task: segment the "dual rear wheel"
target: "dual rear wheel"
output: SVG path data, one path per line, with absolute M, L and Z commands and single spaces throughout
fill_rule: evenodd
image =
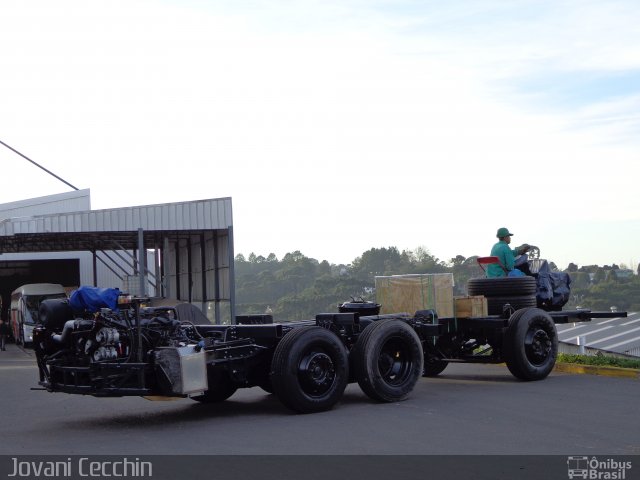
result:
M 341 340 L 333 333 L 323 328 L 314 326 L 298 328 L 290 331 L 278 344 L 274 353 L 270 380 L 275 394 L 286 406 L 299 413 L 308 413 L 329 410 L 339 401 L 349 381 L 350 371 L 366 395 L 379 402 L 391 402 L 403 400 L 413 389 L 423 370 L 423 353 L 419 337 L 410 326 L 400 320 L 386 319 L 371 323 L 359 337 L 352 351 L 348 353 Z
M 322 327 L 312 326 L 292 329 L 277 345 L 272 360 L 269 387 L 286 407 L 300 413 L 311 413 L 329 410 L 340 400 L 349 381 L 350 373 L 366 395 L 379 402 L 393 402 L 402 400 L 408 396 L 421 376 L 433 376 L 442 372 L 447 365 L 447 361 L 435 359 L 425 362 L 422 344 L 417 334 L 407 323 L 394 319 L 385 319 L 371 323 L 360 335 L 350 353 L 336 334 Z M 536 308 L 525 308 L 514 312 L 504 335 L 503 351 L 506 364 L 512 374 L 521 380 L 539 380 L 545 378 L 554 367 L 558 348 L 557 332 L 552 318 L 545 312 Z M 216 387 L 193 399 L 207 403 L 225 400 L 235 392 L 236 388 L 225 375 L 218 375 L 208 383 Z

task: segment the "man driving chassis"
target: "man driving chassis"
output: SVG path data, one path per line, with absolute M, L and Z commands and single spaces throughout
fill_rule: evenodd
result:
M 491 248 L 491 256 L 498 257 L 499 264 L 490 264 L 487 269 L 487 277 L 491 278 L 506 277 L 504 276 L 514 277 L 522 276 L 526 275 L 514 267 L 516 257 L 525 253 L 531 248 L 528 244 L 524 244 L 514 249 L 509 248 L 512 234 L 507 228 L 502 227 L 497 230 L 496 236 L 499 241 Z

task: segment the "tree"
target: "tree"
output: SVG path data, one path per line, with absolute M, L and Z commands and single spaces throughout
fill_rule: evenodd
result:
M 354 260 L 352 267 L 354 274 L 364 277 L 373 277 L 377 275 L 383 275 L 392 273 L 394 269 L 394 265 L 397 265 L 400 261 L 401 257 L 400 253 L 396 247 L 391 247 L 387 248 L 373 248 L 365 252 Z
M 321 275 L 331 275 L 331 266 L 328 261 L 324 260 L 319 264 L 318 269 L 318 274 Z
M 272 306 L 277 321 L 311 319 L 319 312 L 337 312 L 337 305 L 353 297 L 361 297 L 365 300 L 375 300 L 374 275 L 422 273 L 453 273 L 455 281 L 454 295 L 465 295 L 468 279 L 483 275 L 475 256 L 467 258 L 459 254 L 445 263 L 431 255 L 425 247 L 400 251 L 395 247 L 371 248 L 354 260 L 351 265 L 337 265 L 307 257 L 299 251 L 287 253 L 280 262 L 273 252 L 266 257 L 252 252 L 247 259 L 242 253 L 235 256 L 236 276 L 236 300 L 238 313 L 264 313 L 267 306 Z M 570 263 L 566 271 L 571 275 L 571 303 L 595 310 L 606 310 L 615 305 L 621 310 L 640 309 L 640 275 L 622 279 L 616 273 L 620 271 L 617 265 L 601 267 L 597 265 L 579 267 L 574 263 Z
M 585 272 L 574 272 L 569 274 L 572 281 L 572 290 L 581 289 L 588 289 L 591 283 L 589 274 Z
M 595 272 L 594 279 L 593 277 L 593 282 L 597 284 L 602 282 L 605 281 L 606 275 L 606 271 L 602 268 L 598 268 Z

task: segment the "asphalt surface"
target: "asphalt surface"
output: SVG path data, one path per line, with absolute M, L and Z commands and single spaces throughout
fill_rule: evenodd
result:
M 308 415 L 292 414 L 273 396 L 257 388 L 241 389 L 225 403 L 203 405 L 188 399 L 165 402 L 153 402 L 138 397 L 98 398 L 30 390 L 38 385 L 34 354 L 9 343 L 7 352 L 0 352 L 2 419 L 0 426 L 0 455 L 50 454 L 79 455 L 260 454 L 317 454 L 390 455 L 394 454 L 519 455 L 640 455 L 640 422 L 635 409 L 640 402 L 640 384 L 638 380 L 553 372 L 544 382 L 522 382 L 515 379 L 503 365 L 454 364 L 449 366 L 440 377 L 420 380 L 409 400 L 390 404 L 375 403 L 363 394 L 357 384 L 349 385 L 342 400 L 332 411 Z

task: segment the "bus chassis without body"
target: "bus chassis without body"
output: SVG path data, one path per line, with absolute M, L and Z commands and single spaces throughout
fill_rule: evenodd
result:
M 106 310 L 77 319 L 63 300 L 44 301 L 40 315 L 42 323 L 34 331 L 34 345 L 42 388 L 49 391 L 109 397 L 122 396 L 141 396 L 188 397 L 206 404 L 226 400 L 239 388 L 258 386 L 276 395 L 284 405 L 297 412 L 306 413 L 328 410 L 339 401 L 348 383 L 356 382 L 371 399 L 383 402 L 399 401 L 409 395 L 420 377 L 438 375 L 451 362 L 505 363 L 513 375 L 522 380 L 540 380 L 547 376 L 555 364 L 558 342 L 555 324 L 599 318 L 626 316 L 624 312 L 592 312 L 588 310 L 549 312 L 533 307 L 514 309 L 506 303 L 502 314 L 471 318 L 438 318 L 433 310 L 418 311 L 414 314 L 368 315 L 352 312 L 318 314 L 315 320 L 281 323 L 274 323 L 270 315 L 237 316 L 235 325 L 198 325 L 179 321 L 173 308 L 141 308 L 146 299 L 133 298 L 118 311 Z

